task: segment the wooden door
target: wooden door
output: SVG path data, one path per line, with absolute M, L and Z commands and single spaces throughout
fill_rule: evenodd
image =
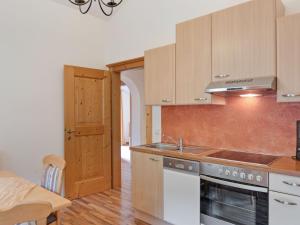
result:
M 66 197 L 73 199 L 110 189 L 111 185 L 111 78 L 109 72 L 100 70 L 69 66 L 65 66 L 65 84 L 65 140 L 65 158 L 67 163 L 65 177 L 65 189 Z
M 283 14 L 282 5 L 280 1 L 274 0 L 253 0 L 242 4 L 238 5 L 213 14 L 212 21 L 212 66 L 213 80 L 227 80 L 259 77 L 272 76 L 276 76 L 276 17 Z
M 146 51 L 145 52 L 145 101 L 146 105 L 168 105 L 175 104 L 175 44 L 174 44 Z
M 213 95 L 205 93 L 205 89 L 211 81 L 212 74 L 211 69 L 211 32 L 212 28 L 211 21 L 211 14 L 178 24 L 176 27 L 176 104 L 223 104 L 225 103 L 223 98 Z
M 278 102 L 300 102 L 300 62 L 299 64 L 300 58 L 300 14 L 295 14 L 278 19 L 278 56 L 277 60 L 278 72 L 277 98 Z
M 160 156 L 148 154 L 137 152 L 132 152 L 132 176 L 133 206 L 137 209 L 158 218 L 163 219 L 163 158 Z

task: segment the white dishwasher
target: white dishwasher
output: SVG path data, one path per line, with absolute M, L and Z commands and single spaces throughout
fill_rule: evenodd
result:
M 200 180 L 199 163 L 197 162 L 165 157 L 164 162 L 164 220 L 172 224 L 177 225 L 200 225 Z

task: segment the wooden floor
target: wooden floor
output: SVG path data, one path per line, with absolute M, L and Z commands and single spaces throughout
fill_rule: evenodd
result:
M 130 164 L 126 161 L 122 160 L 122 189 L 118 191 L 114 190 L 109 191 L 102 193 L 96 194 L 77 200 L 73 201 L 72 207 L 65 210 L 61 215 L 62 225 L 149 225 L 142 221 L 136 220 L 133 215 L 134 210 L 133 210 L 131 202 L 131 177 Z

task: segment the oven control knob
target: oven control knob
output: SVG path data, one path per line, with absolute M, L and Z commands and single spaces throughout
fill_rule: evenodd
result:
M 246 177 L 246 174 L 243 172 L 240 173 L 240 178 L 243 179 L 247 178 Z
M 218 171 L 219 174 L 222 174 L 223 173 L 223 169 L 221 168 L 219 168 Z
M 255 178 L 254 177 L 253 174 L 248 174 L 248 180 L 251 181 Z
M 225 175 L 228 176 L 230 175 L 230 170 L 225 170 Z
M 257 176 L 256 177 L 256 181 L 258 182 L 262 182 L 263 178 L 263 177 L 259 175 Z
M 233 171 L 232 174 L 233 177 L 237 177 L 238 176 L 238 172 L 237 171 Z

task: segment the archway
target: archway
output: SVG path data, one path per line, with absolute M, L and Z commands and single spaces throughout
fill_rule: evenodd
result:
M 135 118 L 130 120 L 131 121 L 130 132 L 130 145 L 133 146 L 144 144 L 146 139 L 145 122 L 145 115 L 144 92 L 144 71 L 141 67 L 141 69 L 128 70 L 121 73 L 121 81 L 126 84 L 130 91 L 131 101 L 130 112 L 131 118 Z

